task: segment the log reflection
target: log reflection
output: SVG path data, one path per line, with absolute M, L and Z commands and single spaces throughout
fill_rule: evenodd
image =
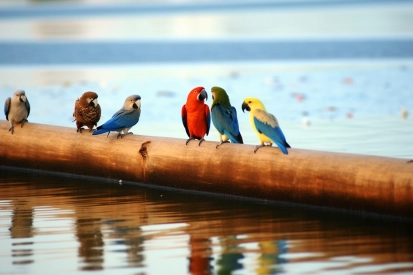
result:
M 33 240 L 42 230 L 34 230 L 33 226 L 36 222 L 35 208 L 48 206 L 58 210 L 56 216 L 50 216 L 59 224 L 60 213 L 66 213 L 63 218 L 73 220 L 72 232 L 77 244 L 78 270 L 100 270 L 111 264 L 118 267 L 149 268 L 146 257 L 147 243 L 154 240 L 160 240 L 164 237 L 187 236 L 187 241 L 178 247 L 186 246 L 187 272 L 193 275 L 208 274 L 229 274 L 241 269 L 249 268 L 258 274 L 272 274 L 283 271 L 283 264 L 315 262 L 348 261 L 344 268 L 355 267 L 365 264 L 370 266 L 403 263 L 413 263 L 413 225 L 409 223 L 369 218 L 339 213 L 308 210 L 302 207 L 290 207 L 273 204 L 267 205 L 161 190 L 146 189 L 133 186 L 118 185 L 81 179 L 71 179 L 45 175 L 26 178 L 27 184 L 12 185 L 8 183 L 16 179 L 4 177 L 0 182 L 0 200 L 10 200 L 11 209 L 10 220 L 10 236 L 13 240 L 12 258 L 14 264 L 31 264 L 36 258 L 33 248 Z M 150 226 L 184 224 L 175 229 L 143 230 Z M 406 267 L 403 271 L 412 271 L 413 267 Z M 349 259 L 349 255 L 356 260 L 353 264 Z M 356 262 L 363 258 L 366 262 Z M 245 266 L 252 263 L 253 267 Z M 161 265 L 163 259 L 158 259 Z M 37 226 L 42 227 L 40 221 Z

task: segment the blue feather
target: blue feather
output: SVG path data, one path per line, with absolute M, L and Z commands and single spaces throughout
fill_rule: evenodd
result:
M 30 111 L 30 104 L 26 96 L 26 104 L 25 102 L 26 106 L 28 112 L 27 117 L 29 117 Z
M 215 104 L 211 109 L 212 117 L 212 121 L 214 125 L 218 131 L 221 135 L 227 135 L 232 143 L 243 143 L 242 137 L 240 133 L 239 128 L 237 117 L 236 109 L 233 107 L 231 107 L 231 110 L 226 109 L 219 104 Z
M 134 109 L 132 110 L 126 111 L 122 110 L 118 111 L 113 117 L 102 125 L 96 128 L 98 129 L 92 133 L 94 134 L 92 135 L 96 135 L 112 131 L 119 131 L 123 129 L 124 128 L 129 128 L 133 126 L 139 121 L 140 113 L 140 109 Z
M 290 148 L 290 146 L 287 142 L 283 133 L 280 127 L 278 126 L 273 127 L 269 124 L 258 119 L 258 118 L 254 117 L 254 121 L 257 131 L 263 134 L 269 138 L 281 149 L 284 154 L 288 154 L 288 152 L 286 148 Z
M 6 117 L 6 120 L 8 120 L 8 115 L 10 107 L 11 102 L 11 98 L 10 97 L 6 99 L 4 106 L 4 113 Z

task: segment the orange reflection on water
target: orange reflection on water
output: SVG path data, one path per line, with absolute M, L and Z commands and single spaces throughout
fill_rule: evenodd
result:
M 113 269 L 120 271 L 135 269 L 143 274 L 147 272 L 153 273 L 171 270 L 192 274 L 229 274 L 235 271 L 260 274 L 314 272 L 328 272 L 336 270 L 376 272 L 413 271 L 412 222 L 390 220 L 333 212 L 310 210 L 303 207 L 296 207 L 274 204 L 263 204 L 220 197 L 207 196 L 118 184 L 114 182 L 62 177 L 2 169 L 2 178 L 0 182 L 0 225 L 6 225 L 10 228 L 7 234 L 0 234 L 0 246 L 12 239 L 9 255 L 1 253 L 2 262 L 7 263 L 5 271 L 14 271 L 13 266 L 25 264 L 40 272 L 58 265 L 61 273 L 65 273 L 64 265 L 59 266 L 60 261 L 71 261 L 76 263 L 74 268 L 80 270 L 92 270 Z

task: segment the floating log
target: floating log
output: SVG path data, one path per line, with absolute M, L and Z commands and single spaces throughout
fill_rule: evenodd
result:
M 112 179 L 166 187 L 238 196 L 243 197 L 295 203 L 408 217 L 413 217 L 413 162 L 404 159 L 295 149 L 290 149 L 286 156 L 276 147 L 267 147 L 259 149 L 254 155 L 254 145 L 224 144 L 216 149 L 217 142 L 204 141 L 200 147 L 197 142 L 192 141 L 185 145 L 186 139 L 132 135 L 117 139 L 115 133 L 92 136 L 88 129 L 79 134 L 75 128 L 60 127 L 31 123 L 26 123 L 22 129 L 18 124 L 13 135 L 8 131 L 9 125 L 7 121 L 0 120 L 0 165 L 42 170 Z M 135 126 L 135 133 L 139 132 L 139 126 Z

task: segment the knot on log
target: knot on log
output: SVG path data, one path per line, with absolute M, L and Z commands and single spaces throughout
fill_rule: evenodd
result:
M 147 141 L 143 143 L 142 143 L 141 147 L 139 151 L 140 155 L 142 156 L 143 160 L 147 160 L 146 159 L 148 155 L 147 149 L 149 146 L 151 142 L 152 141 Z

